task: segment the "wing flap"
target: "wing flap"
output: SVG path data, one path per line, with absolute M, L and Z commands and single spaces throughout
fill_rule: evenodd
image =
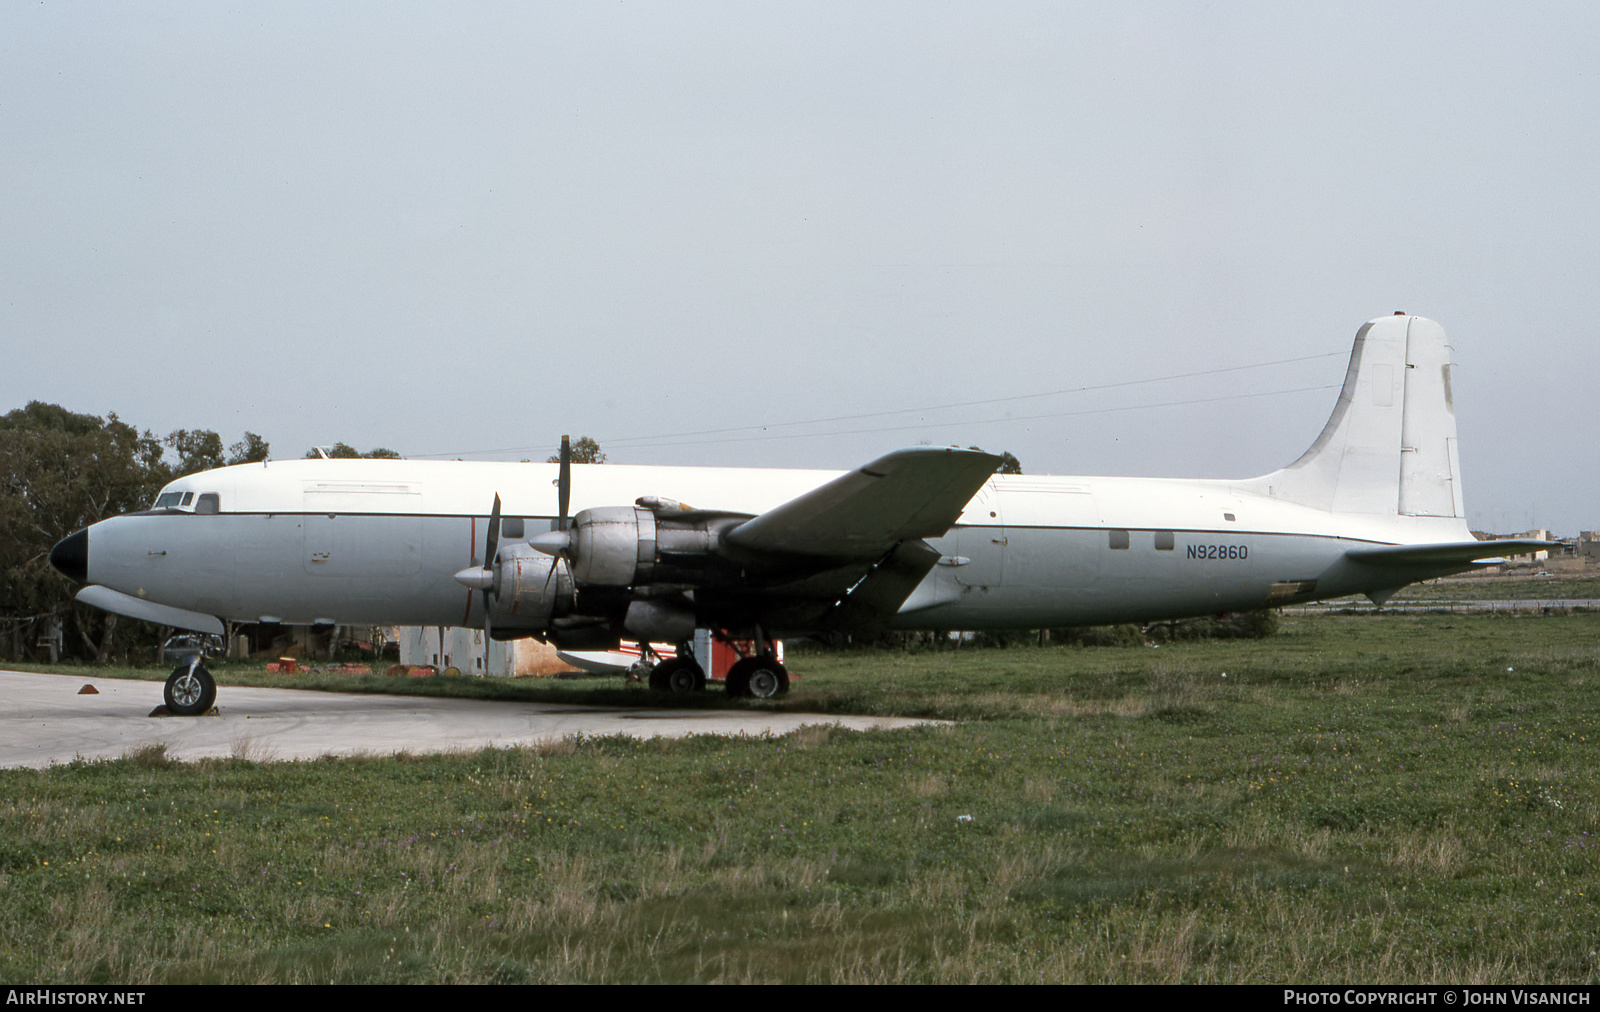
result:
M 866 629 L 886 626 L 941 556 L 922 540 L 903 541 L 892 550 L 858 583 L 848 591 L 823 620 L 824 624 L 837 629 Z
M 1002 462 L 1000 457 L 978 451 L 949 448 L 917 447 L 895 451 L 739 525 L 727 533 L 726 540 L 737 548 L 847 559 L 880 556 L 902 540 L 944 535 L 960 514 L 962 509 Z

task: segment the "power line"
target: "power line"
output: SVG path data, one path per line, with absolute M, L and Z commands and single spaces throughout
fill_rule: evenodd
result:
M 1101 413 L 1213 402 L 1234 399 L 1327 389 L 1323 386 L 1262 393 L 1251 393 L 1196 400 L 1171 402 L 971 421 L 947 422 L 808 433 L 770 433 L 771 429 L 796 427 L 1006 403 L 1085 393 L 1208 376 L 1304 362 L 1345 355 L 1344 350 L 1299 357 L 1027 394 L 793 421 L 627 437 L 612 437 L 596 440 L 604 447 L 638 448 L 716 443 L 742 442 L 898 431 L 909 429 L 981 424 Z M 455 457 L 471 454 L 519 453 L 531 450 L 542 452 L 549 448 L 541 445 L 411 454 L 412 458 Z M 687 437 L 718 436 L 730 433 L 757 431 L 767 434 L 747 437 L 712 439 L 691 439 Z
M 662 445 L 655 440 L 693 436 L 828 423 L 838 421 L 850 421 L 901 414 L 938 411 L 964 407 L 979 406 L 1082 393 L 1219 374 L 1307 361 L 1345 354 L 1341 351 L 1310 356 L 1141 379 L 1094 385 L 1045 392 L 950 403 L 924 407 L 887 410 L 798 421 L 743 426 L 631 437 L 613 437 L 597 440 L 604 446 L 650 441 L 643 445 Z M 892 428 L 884 430 L 853 430 L 858 431 L 896 431 Z
M 1193 405 L 1271 396 L 1338 389 L 1340 384 L 1326 384 L 1317 386 L 1148 404 L 1035 414 L 1031 415 L 945 422 L 932 422 L 898 426 L 826 431 L 822 432 L 774 434 L 755 436 L 681 440 L 672 442 L 634 443 L 629 448 L 651 448 L 673 446 L 825 437 L 946 427 L 986 425 L 993 424 Z

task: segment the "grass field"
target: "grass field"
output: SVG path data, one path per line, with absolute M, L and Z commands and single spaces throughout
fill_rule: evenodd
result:
M 1600 599 L 1600 578 L 1585 576 L 1501 576 L 1489 577 L 1444 579 L 1406 587 L 1394 597 L 1394 601 L 1455 601 L 1493 599 Z
M 122 760 L 0 772 L 0 980 L 48 982 L 995 981 L 1284 981 L 1593 982 L 1600 974 L 1600 772 L 1596 772 L 1600 615 L 1297 617 L 1270 639 L 1122 647 L 797 654 L 790 665 L 803 676 L 783 708 L 949 717 L 952 726 L 866 734 L 816 728 L 783 739 L 587 740 L 462 756 L 366 758 L 259 764 L 247 757 L 176 765 L 155 748 Z M 471 691 L 599 703 L 656 701 L 613 682 L 488 683 L 408 680 L 416 691 Z

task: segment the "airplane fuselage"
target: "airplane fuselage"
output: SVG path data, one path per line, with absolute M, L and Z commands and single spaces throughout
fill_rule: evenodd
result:
M 553 529 L 556 465 L 534 463 L 308 460 L 242 465 L 180 478 L 165 491 L 195 493 L 190 506 L 115 517 L 89 528 L 87 581 L 144 600 L 243 622 L 438 625 L 481 625 L 482 602 L 452 577 L 482 555 L 489 503 L 498 493 L 507 519 L 502 546 Z M 1399 572 L 1354 564 L 1344 554 L 1355 544 L 1398 544 L 1395 519 L 1350 517 L 1272 499 L 1229 481 L 1172 479 L 995 475 L 971 500 L 948 535 L 927 540 L 941 558 L 901 606 L 892 624 L 899 628 L 1047 627 L 1150 620 L 1251 609 L 1388 588 L 1433 574 L 1431 570 Z M 581 465 L 575 468 L 573 510 L 658 495 L 756 516 L 840 475 L 824 471 Z M 1416 542 L 1440 541 L 1437 521 L 1416 524 Z M 192 501 L 214 494 L 217 513 L 195 513 Z

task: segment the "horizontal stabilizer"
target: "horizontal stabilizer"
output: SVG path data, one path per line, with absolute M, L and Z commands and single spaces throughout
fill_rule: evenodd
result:
M 1353 548 L 1346 552 L 1346 557 L 1356 562 L 1378 565 L 1409 566 L 1428 566 L 1459 563 L 1466 564 L 1496 559 L 1510 555 L 1523 554 L 1559 547 L 1557 543 L 1535 539 L 1507 539 L 1502 540 L 1413 545 L 1381 546 Z
M 75 597 L 80 602 L 122 616 L 207 634 L 222 635 L 225 631 L 222 621 L 215 616 L 190 611 L 156 603 L 122 593 L 100 585 L 85 586 Z
M 739 548 L 839 558 L 879 557 L 901 540 L 938 536 L 946 533 L 969 501 L 996 470 L 1003 458 L 978 451 L 949 448 L 915 447 L 892 452 L 746 522 L 728 532 L 726 540 Z

